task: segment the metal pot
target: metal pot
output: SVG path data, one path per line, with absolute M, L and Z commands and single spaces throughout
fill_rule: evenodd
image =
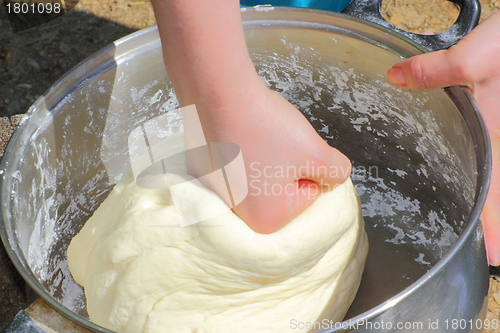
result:
M 344 323 L 314 323 L 314 328 L 328 332 L 420 332 L 424 331 L 457 332 L 476 331 L 483 323 L 488 284 L 488 269 L 479 218 L 489 184 L 491 155 L 486 131 L 469 90 L 459 87 L 421 91 L 406 91 L 388 84 L 385 76 L 387 69 L 402 58 L 422 53 L 425 49 L 397 32 L 345 15 L 312 10 L 266 7 L 267 11 L 247 9 L 242 13 L 249 50 L 259 73 L 267 83 L 301 109 L 325 140 L 345 153 L 354 162 L 353 180 L 361 196 L 370 249 L 361 287 Z M 12 260 L 29 285 L 53 307 L 71 319 L 98 332 L 110 332 L 87 320 L 83 290 L 72 279 L 66 263 L 66 249 L 72 237 L 77 233 L 129 166 L 127 139 L 130 132 L 146 121 L 176 108 L 177 101 L 165 72 L 156 26 L 123 38 L 84 61 L 60 80 L 33 105 L 7 147 L 1 166 L 2 238 Z M 168 135 L 170 127 L 179 126 L 179 119 L 173 119 L 158 135 Z M 290 330 L 306 324 L 298 318 L 290 318 Z

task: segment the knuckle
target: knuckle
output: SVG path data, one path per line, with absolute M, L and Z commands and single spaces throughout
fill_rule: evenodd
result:
M 465 61 L 463 62 L 457 62 L 453 65 L 451 69 L 455 74 L 454 76 L 456 77 L 459 82 L 463 84 L 470 85 L 473 83 L 473 71 L 470 66 L 469 62 Z
M 473 79 L 474 71 L 471 67 L 471 61 L 463 61 L 457 60 L 465 58 L 461 54 L 461 50 L 457 45 L 453 45 L 446 51 L 448 56 L 447 58 L 450 63 L 449 68 L 453 75 L 456 81 L 466 85 L 473 83 Z
M 413 57 L 410 62 L 410 68 L 411 78 L 415 87 L 420 89 L 424 89 L 428 88 L 426 74 L 423 62 L 422 61 L 422 57 L 419 56 Z

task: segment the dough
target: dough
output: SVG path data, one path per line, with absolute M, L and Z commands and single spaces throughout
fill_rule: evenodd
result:
M 271 234 L 257 234 L 230 210 L 220 216 L 186 227 L 180 227 L 178 221 L 182 215 L 225 205 L 220 198 L 197 182 L 185 182 L 185 200 L 190 204 L 175 208 L 168 190 L 145 189 L 136 185 L 131 172 L 124 176 L 71 243 L 67 251 L 70 270 L 75 280 L 85 288 L 88 312 L 93 322 L 115 331 L 133 333 L 200 332 L 305 332 L 309 329 L 292 329 L 292 323 L 314 323 L 326 318 L 336 321 L 341 321 L 357 292 L 367 252 L 367 238 L 364 230 L 358 197 L 350 179 L 333 190 L 320 195 L 311 206 L 280 230 Z M 159 175 L 167 181 L 181 177 L 189 181 L 182 159 L 173 162 L 176 174 Z M 183 135 L 179 132 L 166 139 L 170 149 L 183 149 Z

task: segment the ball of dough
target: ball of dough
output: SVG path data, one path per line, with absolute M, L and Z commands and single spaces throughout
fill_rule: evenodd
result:
M 350 179 L 333 190 L 319 195 L 310 207 L 281 229 L 271 234 L 257 234 L 228 208 L 222 215 L 185 227 L 180 227 L 178 222 L 182 215 L 226 205 L 218 196 L 197 182 L 183 182 L 184 194 L 190 208 L 174 207 L 169 189 L 157 190 L 138 187 L 130 171 L 124 176 L 71 243 L 67 251 L 70 270 L 76 281 L 84 287 L 88 312 L 92 321 L 102 326 L 118 332 L 145 332 L 149 333 L 172 332 L 236 332 L 289 332 L 294 322 L 318 322 L 325 318 L 335 321 L 342 320 L 356 293 L 360 281 L 368 246 L 357 194 Z M 167 182 L 180 177 L 189 180 L 183 161 L 176 161 L 176 174 L 161 175 Z M 167 139 L 168 146 L 177 149 L 183 145 L 182 135 L 174 135 Z M 295 333 L 309 330 L 293 329 Z

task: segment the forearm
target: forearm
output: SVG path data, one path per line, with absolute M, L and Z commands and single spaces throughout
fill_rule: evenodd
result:
M 198 106 L 205 105 L 215 108 L 224 108 L 240 102 L 252 86 L 263 84 L 256 74 L 248 53 L 244 38 L 238 0 L 212 0 L 208 1 L 192 0 L 152 0 L 162 41 L 163 54 L 169 77 L 172 82 L 181 106 L 193 104 Z

